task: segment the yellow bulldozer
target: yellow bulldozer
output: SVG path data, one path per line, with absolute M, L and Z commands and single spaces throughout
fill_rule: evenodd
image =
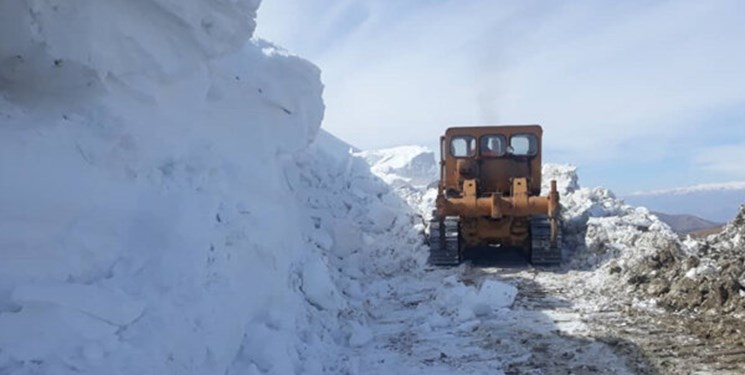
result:
M 548 196 L 541 196 L 541 156 L 542 128 L 538 125 L 516 125 L 508 126 L 453 127 L 447 129 L 440 142 L 441 167 L 436 206 L 430 225 L 430 263 L 439 266 L 458 265 L 464 258 L 466 250 L 497 251 L 501 248 L 521 248 L 534 265 L 553 265 L 561 263 L 559 209 L 559 194 L 556 188 L 556 181 L 551 181 Z

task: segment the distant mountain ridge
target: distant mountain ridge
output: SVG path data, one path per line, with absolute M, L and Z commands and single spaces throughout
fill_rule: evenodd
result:
M 745 181 L 734 181 L 736 182 L 717 183 L 701 184 L 684 187 L 646 191 L 640 191 L 629 194 L 629 196 L 643 196 L 666 195 L 682 195 L 697 192 L 706 192 L 728 190 L 745 190 Z
M 683 234 L 687 234 L 707 229 L 718 228 L 724 224 L 707 220 L 696 216 L 683 214 L 667 214 L 653 211 L 652 213 L 662 221 L 669 225 L 676 233 Z
M 652 211 L 661 212 L 671 215 L 693 215 L 714 222 L 727 222 L 733 219 L 737 213 L 739 208 L 745 201 L 745 182 L 732 182 L 728 183 L 703 184 L 686 187 L 632 193 L 622 197 L 628 204 L 647 207 Z

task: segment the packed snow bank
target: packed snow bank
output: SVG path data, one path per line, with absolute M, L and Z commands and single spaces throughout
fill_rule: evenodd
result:
M 642 300 L 652 301 L 660 306 L 679 311 L 745 314 L 745 256 L 742 251 L 745 246 L 745 208 L 741 208 L 739 215 L 718 234 L 701 241 L 690 239 L 683 241 L 667 226 L 645 208 L 626 205 L 609 191 L 602 188 L 588 189 L 579 187 L 575 167 L 548 165 L 544 167 L 544 179 L 556 178 L 562 195 L 562 215 L 564 222 L 564 245 L 568 250 L 568 267 L 592 270 L 597 268 L 590 280 L 597 289 L 617 297 L 619 292 L 623 291 Z M 728 334 L 723 331 L 716 334 Z
M 659 249 L 677 248 L 679 242 L 676 234 L 665 224 L 643 207 L 633 207 L 626 204 L 609 190 L 601 187 L 591 188 L 581 188 L 575 166 L 547 164 L 543 166 L 543 188 L 544 194 L 548 189 L 548 185 L 552 179 L 556 180 L 560 196 L 564 246 L 566 250 L 565 259 L 570 268 L 589 269 L 600 267 L 605 271 L 617 272 L 619 266 L 623 269 L 636 267 L 642 260 L 656 255 Z
M 313 373 L 324 367 L 313 340 L 322 333 L 305 314 L 316 306 L 332 309 L 343 306 L 325 278 L 324 266 L 300 232 L 306 210 L 294 200 L 285 173 L 287 162 L 313 140 L 324 112 L 318 68 L 263 41 L 250 41 L 257 1 L 214 2 L 193 0 L 184 2 L 150 1 L 79 2 L 10 0 L 0 3 L 0 207 L 0 367 L 3 373 L 203 374 L 208 373 Z

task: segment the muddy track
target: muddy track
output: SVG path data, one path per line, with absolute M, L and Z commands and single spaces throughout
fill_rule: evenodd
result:
M 628 295 L 621 293 L 609 297 L 596 292 L 589 281 L 591 273 L 550 269 L 534 269 L 523 262 L 500 267 L 468 264 L 455 268 L 432 267 L 419 276 L 401 275 L 377 281 L 375 299 L 369 301 L 370 341 L 358 347 L 361 373 L 384 374 L 407 367 L 409 373 L 483 374 L 489 373 L 559 375 L 578 374 L 745 374 L 745 348 L 739 342 L 705 334 L 708 323 L 704 318 L 674 314 L 631 301 Z M 477 290 L 492 281 L 501 281 L 517 287 L 517 296 L 510 307 L 484 311 L 479 315 L 461 315 L 461 299 L 450 300 L 457 292 L 459 297 L 468 290 Z
M 632 360 L 642 354 L 661 374 L 692 374 L 705 373 L 728 374 L 745 374 L 745 347 L 718 337 L 708 337 L 700 335 L 709 326 L 717 323 L 710 318 L 628 308 L 629 309 L 592 314 L 588 323 L 598 328 L 598 333 L 603 333 L 606 337 L 605 341 L 616 348 L 616 352 L 625 355 Z M 616 337 L 635 344 L 637 348 L 641 349 L 641 353 L 632 351 L 622 345 L 617 345 Z
M 629 296 L 618 296 L 614 301 L 589 293 L 583 293 L 571 286 L 581 284 L 582 273 L 571 274 L 537 271 L 526 265 L 523 269 L 488 270 L 494 275 L 512 283 L 518 287 L 519 292 L 513 309 L 528 311 L 559 311 L 566 317 L 576 317 L 575 324 L 583 324 L 588 328 L 574 334 L 589 340 L 605 344 L 617 355 L 623 358 L 628 369 L 636 374 L 745 374 L 745 348 L 742 344 L 742 336 L 723 337 L 710 334 L 715 325 L 727 324 L 738 332 L 742 322 L 734 319 L 727 323 L 720 317 L 698 316 L 687 314 L 677 314 L 658 309 L 632 307 Z M 610 369 L 596 369 L 598 373 L 620 373 Z

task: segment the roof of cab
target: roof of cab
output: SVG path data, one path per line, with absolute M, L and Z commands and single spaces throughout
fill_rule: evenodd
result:
M 496 125 L 474 126 L 465 126 L 451 127 L 446 130 L 445 136 L 464 135 L 480 136 L 481 135 L 494 133 L 507 135 L 523 133 L 529 133 L 541 136 L 542 134 L 542 127 L 536 124 L 534 125 Z

